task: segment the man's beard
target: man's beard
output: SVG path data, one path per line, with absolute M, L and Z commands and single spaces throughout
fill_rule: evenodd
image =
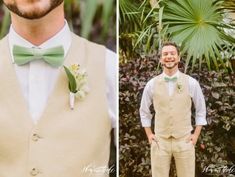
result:
M 11 4 L 7 4 L 4 2 L 3 2 L 8 9 L 19 16 L 24 18 L 33 20 L 34 19 L 39 19 L 45 16 L 49 13 L 54 9 L 60 5 L 64 0 L 51 0 L 50 2 L 50 6 L 46 9 L 41 10 L 37 9 L 36 8 L 32 10 L 27 12 L 23 12 L 17 5 L 17 3 Z
M 170 66 L 168 66 L 167 64 L 163 64 L 161 65 L 168 69 L 172 69 L 176 66 L 177 66 L 179 62 L 174 62 L 174 64 Z

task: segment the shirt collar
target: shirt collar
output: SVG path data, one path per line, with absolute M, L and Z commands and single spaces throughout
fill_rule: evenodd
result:
M 71 33 L 67 22 L 65 19 L 65 24 L 63 28 L 56 34 L 52 37 L 43 43 L 41 45 L 37 46 L 43 49 L 54 47 L 60 45 L 62 45 L 64 49 L 65 55 L 66 56 L 70 47 L 72 39 L 71 37 Z M 30 47 L 28 48 L 36 47 L 36 46 L 31 43 L 22 37 L 13 29 L 12 25 L 11 24 L 8 37 L 10 50 L 12 60 L 13 60 L 13 56 L 12 51 L 14 45 L 19 45 L 25 47 Z
M 177 72 L 171 76 L 170 76 L 163 72 L 162 75 L 164 77 L 169 77 L 170 78 L 177 77 L 178 79 L 179 75 L 179 70 L 177 70 Z

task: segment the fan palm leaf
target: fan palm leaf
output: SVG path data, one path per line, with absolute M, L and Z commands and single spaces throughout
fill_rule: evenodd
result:
M 187 65 L 191 60 L 193 65 L 196 61 L 196 60 L 204 58 L 207 62 L 209 69 L 211 68 L 211 61 L 218 70 L 219 65 L 218 60 L 223 65 L 225 61 L 222 60 L 221 52 L 219 52 L 222 45 L 226 45 L 228 43 L 235 42 L 235 39 L 227 34 L 224 29 L 233 27 L 223 22 L 223 14 L 226 13 L 222 10 L 220 5 L 221 1 L 216 2 L 212 0 L 173 0 L 171 1 L 167 0 L 161 2 L 161 6 L 164 6 L 164 10 L 162 19 L 163 27 L 167 26 L 169 35 L 172 40 L 181 46 L 182 50 L 182 53 L 187 53 Z

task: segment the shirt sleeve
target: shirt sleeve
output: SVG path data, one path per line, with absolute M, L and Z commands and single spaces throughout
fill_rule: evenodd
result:
M 106 89 L 106 93 L 108 104 L 108 111 L 110 119 L 111 119 L 112 127 L 114 128 L 118 127 L 116 126 L 117 120 L 117 93 L 117 72 L 118 70 L 117 65 L 118 67 L 117 61 L 117 57 L 116 53 L 115 53 L 110 50 L 106 49 L 106 55 L 105 62 L 106 62 L 105 66 L 106 74 L 106 85 L 107 83 Z
M 207 124 L 206 117 L 206 109 L 205 100 L 203 95 L 202 90 L 200 86 L 198 81 L 191 77 L 189 77 L 189 88 L 190 96 L 191 96 L 195 107 L 196 113 L 195 119 L 196 125 L 205 125 Z
M 141 105 L 139 110 L 141 121 L 141 123 L 143 127 L 151 127 L 151 123 L 152 115 L 150 109 L 150 107 L 153 101 L 153 93 L 154 79 L 151 79 L 146 85 L 144 89 L 141 101 Z

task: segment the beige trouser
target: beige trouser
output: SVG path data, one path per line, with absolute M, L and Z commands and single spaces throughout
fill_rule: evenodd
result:
M 167 139 L 165 138 L 157 137 L 157 142 L 153 141 L 151 145 L 151 159 L 152 177 L 169 177 L 170 164 L 171 162 L 172 156 L 174 157 L 176 165 L 177 177 L 195 177 L 195 150 L 194 146 L 191 141 L 186 143 L 186 139 L 191 135 L 187 135 L 183 137 L 176 139 L 172 137 Z

